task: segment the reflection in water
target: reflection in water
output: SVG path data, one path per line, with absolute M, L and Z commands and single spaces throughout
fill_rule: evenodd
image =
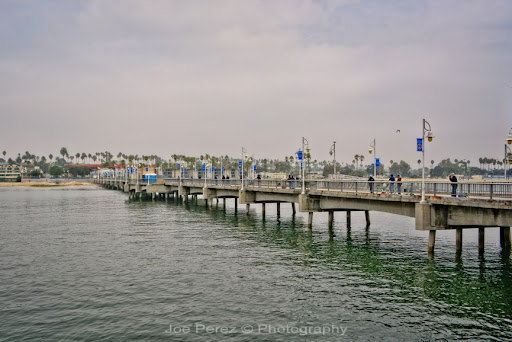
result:
M 382 278 L 391 286 L 401 290 L 401 295 L 412 301 L 421 300 L 435 308 L 450 308 L 453 315 L 478 320 L 483 319 L 483 311 L 497 316 L 489 320 L 501 328 L 510 327 L 510 322 L 499 320 L 512 318 L 512 302 L 510 256 L 510 251 L 502 251 L 499 260 L 488 260 L 480 253 L 476 259 L 464 259 L 463 253 L 456 253 L 454 249 L 446 251 L 436 250 L 436 255 L 430 255 L 424 252 L 424 244 L 417 254 L 404 254 L 377 232 L 372 232 L 372 228 L 365 225 L 362 232 L 345 228 L 344 232 L 337 230 L 338 236 L 328 233 L 327 227 L 317 226 L 310 231 L 302 217 L 290 215 L 273 216 L 271 220 L 267 210 L 267 218 L 262 221 L 253 208 L 250 216 L 241 215 L 232 209 L 220 210 L 211 210 L 199 205 L 185 208 L 188 210 L 210 216 L 214 220 L 221 220 L 223 225 L 251 234 L 243 234 L 240 238 L 251 239 L 261 243 L 286 249 L 294 249 L 303 256 L 303 263 L 312 266 L 321 266 L 335 269 L 340 267 L 357 270 L 359 276 L 365 278 L 367 286 L 382 286 L 382 284 L 372 285 L 371 279 Z M 450 262 L 449 254 L 455 255 L 454 262 Z M 423 295 L 423 299 L 417 297 L 419 293 Z

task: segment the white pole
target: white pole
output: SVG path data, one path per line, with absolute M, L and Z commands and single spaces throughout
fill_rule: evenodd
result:
M 420 203 L 425 203 L 425 182 L 424 163 L 425 141 L 425 119 L 423 119 L 422 136 L 422 194 Z
M 241 178 L 241 182 L 242 182 L 241 186 L 241 190 L 243 190 L 244 186 L 244 149 L 242 146 L 242 161 Z

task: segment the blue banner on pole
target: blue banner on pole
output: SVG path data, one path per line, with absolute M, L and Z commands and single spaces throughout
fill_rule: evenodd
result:
M 148 166 L 147 168 L 146 166 L 146 172 L 150 171 L 149 170 Z
M 376 158 L 376 167 L 380 167 L 380 158 Z
M 180 170 L 180 166 L 182 165 L 178 164 L 177 167 L 178 165 L 178 170 Z
M 203 164 L 202 170 L 205 171 L 206 170 L 206 166 Z
M 417 138 L 417 151 L 421 152 L 422 150 L 423 152 L 423 139 L 421 138 Z
M 254 166 L 254 170 L 256 173 L 257 169 L 257 166 L 255 164 Z
M 303 151 L 300 151 L 299 149 L 298 154 L 298 158 L 299 160 L 303 160 Z
M 242 161 L 239 161 L 239 169 L 243 168 L 242 167 Z
M 303 168 L 303 163 L 301 161 L 301 171 Z

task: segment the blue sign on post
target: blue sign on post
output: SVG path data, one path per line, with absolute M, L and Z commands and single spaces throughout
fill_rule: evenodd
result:
M 303 160 L 303 151 L 300 151 L 299 149 L 298 154 L 298 158 L 299 160 Z
M 423 139 L 421 138 L 417 138 L 417 151 L 421 152 L 422 150 L 423 152 Z
M 147 168 L 146 166 L 146 172 L 150 171 L 149 170 L 148 166 Z
M 376 167 L 380 167 L 380 158 L 376 158 Z
M 257 166 L 255 164 L 254 166 L 254 170 L 256 173 L 257 169 Z
M 179 171 L 180 169 L 180 164 L 177 165 L 178 169 Z
M 202 170 L 205 171 L 206 170 L 206 166 L 203 164 Z
M 242 167 L 242 163 L 243 162 L 239 161 L 239 169 L 243 168 Z
M 301 171 L 303 168 L 303 163 L 301 161 Z

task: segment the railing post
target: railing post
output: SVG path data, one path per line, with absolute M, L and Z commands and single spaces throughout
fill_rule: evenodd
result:
M 355 187 L 355 191 L 357 195 L 358 192 L 358 183 L 356 180 Z
M 433 186 L 433 195 L 436 196 L 437 184 L 438 183 L 434 183 Z
M 494 198 L 493 197 L 493 183 L 491 183 L 490 186 L 490 199 Z

